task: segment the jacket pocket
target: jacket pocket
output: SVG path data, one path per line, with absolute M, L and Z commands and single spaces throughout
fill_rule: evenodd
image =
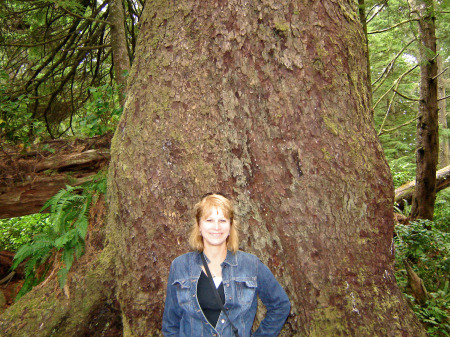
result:
M 191 286 L 191 282 L 188 280 L 176 280 L 171 284 L 176 287 L 176 292 L 178 304 L 182 307 L 187 307 L 192 303 Z
M 256 295 L 256 290 L 257 284 L 256 280 L 252 279 L 237 279 L 235 280 L 236 284 L 236 287 L 238 300 L 239 304 L 243 307 L 246 307 L 250 305 L 253 301 Z

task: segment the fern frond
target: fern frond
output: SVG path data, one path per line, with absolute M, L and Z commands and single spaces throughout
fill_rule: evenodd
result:
M 55 245 L 55 241 L 51 238 L 45 237 L 43 237 L 39 239 L 34 241 L 32 244 L 34 251 L 49 249 L 53 248 Z
M 88 223 L 88 218 L 84 215 L 82 216 L 80 216 L 75 223 L 75 228 L 80 238 L 84 240 L 86 237 L 88 227 L 89 221 Z
M 85 247 L 85 243 L 84 241 L 80 241 L 75 245 L 74 246 L 76 257 L 78 260 L 84 253 Z
M 18 250 L 14 256 L 12 267 L 11 267 L 13 270 L 17 268 L 18 265 L 32 254 L 33 250 L 31 246 L 31 244 L 26 244 L 22 246 L 18 249 Z
M 15 302 L 17 302 L 22 296 L 28 292 L 37 284 L 37 280 L 36 277 L 29 277 L 31 278 L 26 278 L 23 285 L 22 286 L 15 299 Z
M 64 261 L 65 266 L 60 269 L 58 273 L 58 279 L 60 287 L 63 288 L 65 284 L 67 277 L 69 271 L 73 263 L 74 259 L 74 251 L 73 247 L 68 249 L 64 250 L 62 257 L 63 263 Z
M 73 231 L 72 230 L 68 232 L 66 232 L 66 233 L 55 240 L 55 246 L 58 250 L 59 249 L 63 248 L 66 244 L 68 242 L 72 240 L 74 235 Z
M 68 185 L 66 185 L 66 189 L 62 189 L 56 194 L 47 201 L 42 208 L 40 212 L 42 212 L 49 207 L 50 207 L 50 213 L 54 213 L 55 211 L 56 206 L 62 198 L 66 195 L 68 190 L 71 187 Z

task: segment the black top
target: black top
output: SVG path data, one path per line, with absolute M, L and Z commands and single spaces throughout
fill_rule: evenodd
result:
M 209 282 L 207 275 L 202 271 L 198 282 L 197 291 L 197 295 L 200 306 L 205 316 L 211 325 L 214 327 L 216 326 L 219 316 L 221 312 L 221 309 L 217 301 L 214 293 Z M 222 281 L 217 289 L 223 304 L 225 303 L 225 299 L 223 283 Z

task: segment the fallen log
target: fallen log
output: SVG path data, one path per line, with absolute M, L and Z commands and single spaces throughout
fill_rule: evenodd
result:
M 83 140 L 61 140 L 48 142 L 45 147 L 40 143 L 40 149 L 25 151 L 12 148 L 7 149 L 3 148 L 0 154 L 0 219 L 21 216 L 39 212 L 47 200 L 67 185 L 76 186 L 89 181 L 104 167 L 109 163 L 110 155 L 109 156 L 110 137 L 105 136 Z
M 407 201 L 408 204 L 411 204 L 415 189 L 415 181 L 411 181 L 405 184 L 404 184 L 395 190 L 395 197 L 394 201 L 401 209 Z M 444 189 L 450 186 L 450 165 L 437 171 L 436 176 L 436 192 Z

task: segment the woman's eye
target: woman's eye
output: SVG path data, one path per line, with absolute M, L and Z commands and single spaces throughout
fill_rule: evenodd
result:
M 225 219 L 221 219 L 220 221 L 221 223 L 225 223 L 228 221 Z

